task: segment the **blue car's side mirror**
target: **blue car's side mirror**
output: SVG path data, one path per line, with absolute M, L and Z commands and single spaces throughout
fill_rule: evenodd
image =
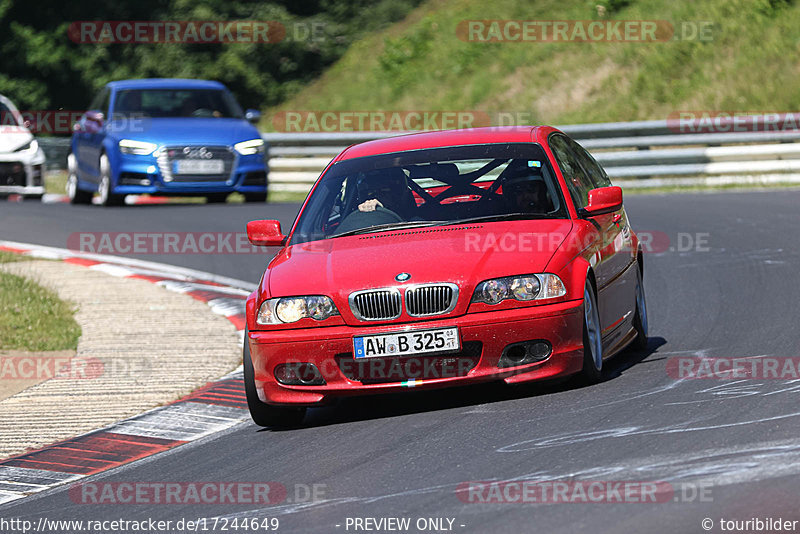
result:
M 260 120 L 261 114 L 258 110 L 252 109 L 248 109 L 245 114 L 245 119 L 252 124 L 257 124 Z

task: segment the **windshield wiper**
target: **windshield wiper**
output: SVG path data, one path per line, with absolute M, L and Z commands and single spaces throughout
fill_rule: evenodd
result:
M 543 214 L 520 213 L 514 213 L 476 217 L 461 219 L 455 219 L 444 223 L 441 225 L 446 225 L 463 224 L 479 222 L 503 221 L 512 220 L 526 220 L 549 219 L 554 218 L 551 216 Z
M 334 238 L 376 232 L 407 229 L 420 227 L 435 226 L 441 225 L 445 223 L 445 221 L 414 221 L 410 222 L 393 223 L 370 226 L 330 236 L 330 238 Z

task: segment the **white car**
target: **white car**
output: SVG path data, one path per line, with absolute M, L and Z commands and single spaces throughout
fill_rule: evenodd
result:
M 14 193 L 34 197 L 41 197 L 44 193 L 44 179 L 45 155 L 17 109 L 11 101 L 0 94 L 0 195 L 3 196 Z

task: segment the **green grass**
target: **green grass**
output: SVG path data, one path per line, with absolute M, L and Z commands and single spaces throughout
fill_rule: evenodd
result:
M 66 170 L 52 170 L 45 172 L 44 184 L 46 193 L 50 193 L 63 195 L 66 194 L 66 185 L 68 174 Z
M 26 261 L 30 260 L 31 257 L 20 254 L 4 251 L 0 251 L 0 264 L 5 263 L 10 263 L 15 262 Z
M 9 350 L 45 351 L 76 349 L 81 330 L 73 318 L 74 310 L 70 305 L 60 300 L 54 293 L 23 277 L 0 272 L 0 349 Z M 0 261 L 4 262 L 9 261 L 6 253 L 0 253 Z
M 272 191 L 269 191 L 268 203 L 301 203 L 307 198 L 307 192 Z
M 277 111 L 453 110 L 519 113 L 519 122 L 561 124 L 665 118 L 676 111 L 702 110 L 750 112 L 800 110 L 800 72 L 796 59 L 800 50 L 800 4 L 785 0 L 677 0 L 670 2 L 662 0 L 539 0 L 530 3 L 519 0 L 428 0 L 401 22 L 358 41 L 324 75 L 281 106 L 267 110 L 261 126 L 268 131 L 274 128 L 271 116 Z M 637 42 L 481 43 L 460 40 L 455 32 L 461 20 L 513 19 L 518 20 L 587 20 L 604 18 L 619 20 L 665 20 L 680 28 L 681 22 L 711 21 L 712 41 Z M 605 16 L 600 15 L 597 5 L 605 6 Z

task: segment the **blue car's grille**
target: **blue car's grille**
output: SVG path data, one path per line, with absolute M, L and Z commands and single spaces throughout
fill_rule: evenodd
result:
M 212 146 L 192 145 L 190 146 L 171 146 L 162 148 L 158 154 L 157 159 L 160 172 L 165 182 L 171 183 L 190 182 L 227 182 L 232 176 L 236 158 L 232 148 L 225 146 Z

